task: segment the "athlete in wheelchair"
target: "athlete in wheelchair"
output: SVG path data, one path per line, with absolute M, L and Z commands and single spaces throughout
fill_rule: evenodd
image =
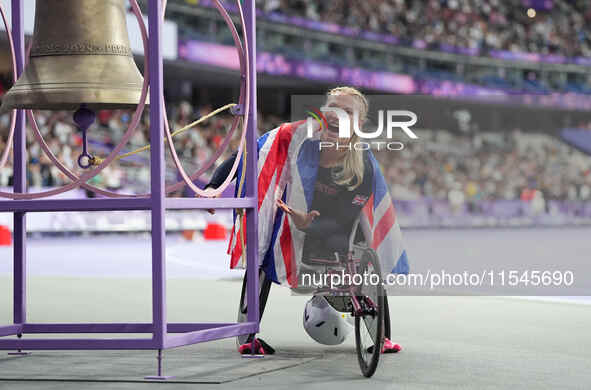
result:
M 379 262 L 375 251 L 367 246 L 364 240 L 359 241 L 359 217 L 354 222 L 352 232 L 346 236 L 347 246 L 338 248 L 328 246 L 313 239 L 308 241 L 300 270 L 299 278 L 301 287 L 291 289 L 296 293 L 313 294 L 312 298 L 306 303 L 303 316 L 303 326 L 309 336 L 317 342 L 326 345 L 337 345 L 343 343 L 349 333 L 354 330 L 356 349 L 361 370 L 365 376 L 372 376 L 376 369 L 380 353 L 394 353 L 401 350 L 400 345 L 390 342 L 391 328 L 387 296 L 381 284 L 381 274 Z M 259 275 L 260 281 L 259 305 L 261 319 L 264 312 L 272 282 L 261 268 Z M 238 321 L 247 321 L 246 274 L 243 281 L 238 317 Z M 237 337 L 237 344 L 241 353 L 251 353 L 251 346 L 255 334 Z M 274 354 L 274 349 L 259 337 L 254 341 L 259 354 Z M 322 229 L 323 235 L 330 242 L 341 241 L 342 236 L 337 237 L 338 232 Z M 355 282 L 355 275 L 359 275 L 360 281 Z M 312 223 L 313 227 L 327 226 Z M 349 323 L 349 319 L 353 319 L 354 324 Z M 339 278 L 330 278 L 334 274 Z M 335 283 L 326 281 L 339 280 Z
M 398 352 L 401 348 L 390 341 L 390 321 L 387 300 L 381 283 L 384 275 L 393 272 L 406 272 L 406 256 L 400 244 L 400 230 L 396 222 L 394 208 L 378 164 L 370 151 L 351 148 L 318 148 L 319 142 L 330 143 L 354 142 L 359 139 L 355 133 L 348 141 L 338 137 L 338 118 L 327 113 L 323 128 L 317 132 L 315 139 L 306 138 L 306 123 L 300 122 L 285 124 L 259 138 L 259 254 L 261 258 L 259 302 L 262 319 L 272 281 L 289 285 L 294 291 L 313 293 L 313 297 L 306 305 L 304 312 L 304 328 L 313 339 L 324 344 L 333 345 L 342 343 L 352 328 L 341 313 L 349 313 L 354 318 L 357 352 L 363 375 L 370 376 L 375 372 L 380 352 Z M 352 118 L 355 111 L 360 122 L 364 122 L 368 109 L 368 102 L 360 92 L 351 87 L 339 87 L 328 92 L 326 105 L 345 110 Z M 328 275 L 337 272 L 350 276 L 367 274 L 377 276 L 378 283 L 345 283 L 335 286 L 306 286 L 301 282 L 318 274 Z M 254 353 L 272 354 L 275 350 L 261 339 L 246 335 L 237 338 L 240 353 Z M 227 175 L 236 157 L 234 154 L 218 168 L 208 186 L 217 187 Z M 233 231 L 234 242 L 230 242 L 231 266 L 237 266 L 242 248 L 236 240 L 237 232 Z M 243 283 L 238 321 L 246 321 L 246 274 Z M 256 351 L 250 351 L 254 343 Z

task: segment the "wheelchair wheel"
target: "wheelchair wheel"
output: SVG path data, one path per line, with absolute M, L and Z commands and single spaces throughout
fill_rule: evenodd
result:
M 368 280 L 371 280 L 370 275 L 375 274 L 372 279 L 380 281 L 376 286 L 371 283 L 360 286 L 359 294 L 357 298 L 363 309 L 363 314 L 355 316 L 355 333 L 356 349 L 358 360 L 362 373 L 366 377 L 371 377 L 376 371 L 382 347 L 384 334 L 385 293 L 381 281 L 381 276 L 380 267 L 377 255 L 372 249 L 368 248 L 363 254 L 359 271 L 361 275 L 368 274 Z

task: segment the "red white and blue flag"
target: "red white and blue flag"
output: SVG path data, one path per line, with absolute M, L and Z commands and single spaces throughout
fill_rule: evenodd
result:
M 277 199 L 281 199 L 292 208 L 309 211 L 312 204 L 319 157 L 319 131 L 312 138 L 308 138 L 306 121 L 286 123 L 277 128 L 262 135 L 258 140 L 258 253 L 260 263 L 268 277 L 278 283 L 287 284 L 293 288 L 297 287 L 298 279 L 298 269 L 302 256 L 305 233 L 298 230 L 287 215 L 276 204 Z M 385 181 L 375 157 L 370 153 L 370 160 L 373 166 L 373 191 L 361 212 L 360 224 L 366 239 L 377 252 L 384 279 L 388 273 L 408 273 L 409 267 L 395 210 Z M 239 267 L 243 249 L 240 240 L 240 228 L 246 233 L 245 217 L 241 227 L 235 214 L 228 252 L 231 256 L 231 268 Z
M 352 203 L 354 205 L 358 205 L 360 206 L 364 204 L 368 199 L 366 196 L 361 195 L 357 195 L 353 198 Z

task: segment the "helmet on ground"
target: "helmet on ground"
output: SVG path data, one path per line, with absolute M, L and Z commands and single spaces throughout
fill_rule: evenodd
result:
M 306 303 L 303 318 L 303 322 L 304 328 L 309 336 L 318 343 L 326 345 L 337 345 L 342 343 L 353 328 L 351 324 L 345 319 L 345 314 L 337 311 L 328 303 L 325 297 L 321 296 L 314 296 Z

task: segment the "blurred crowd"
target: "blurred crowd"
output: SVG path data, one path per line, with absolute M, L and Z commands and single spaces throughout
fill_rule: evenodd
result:
M 73 121 L 71 113 L 59 112 L 37 111 L 35 115 L 39 129 L 52 153 L 69 169 L 78 175 L 84 172 L 78 166 L 77 161 L 82 149 L 82 136 Z M 33 134 L 31 127 L 27 125 L 26 137 L 27 143 L 27 180 L 29 188 L 54 187 L 68 183 L 69 179 L 54 165 L 43 151 Z M 114 146 L 113 140 L 121 135 L 125 125 L 129 122 L 129 113 L 121 111 L 114 111 L 106 117 L 102 112 L 98 114 L 97 125 L 89 129 L 89 152 L 98 157 L 104 157 L 106 151 Z M 113 190 L 121 188 L 126 172 L 118 161 L 106 167 L 103 172 L 93 179 L 91 183 Z M 9 163 L 0 170 L 0 186 L 12 186 L 13 172 L 12 160 L 13 154 L 11 149 Z M 10 121 L 10 115 L 3 115 L 0 119 L 0 150 L 5 151 Z M 143 121 L 133 141 L 138 141 L 145 126 Z M 95 148 L 97 139 L 100 147 Z
M 403 151 L 377 153 L 377 157 L 381 163 L 387 180 L 391 183 L 391 190 L 395 198 L 403 200 L 415 200 L 423 198 L 446 200 L 455 207 L 477 203 L 481 200 L 534 200 L 542 205 L 546 200 L 574 200 L 587 201 L 591 199 L 591 157 L 570 147 L 558 138 L 545 134 L 526 133 L 516 129 L 506 132 L 461 135 L 442 130 L 435 131 L 427 130 L 418 131 L 419 140 L 407 144 Z
M 186 171 L 192 173 L 207 162 L 221 144 L 232 125 L 234 117 L 226 112 L 222 113 L 174 137 L 175 148 Z M 73 121 L 71 112 L 60 112 L 38 111 L 35 113 L 38 126 L 49 148 L 64 165 L 78 175 L 86 171 L 78 166 L 78 158 L 82 150 L 82 135 Z M 114 162 L 93 179 L 89 183 L 111 190 L 130 189 L 136 192 L 149 191 L 149 151 L 143 151 L 137 154 Z M 134 112 L 122 110 L 99 111 L 95 123 L 88 131 L 88 146 L 90 154 L 104 159 L 117 144 L 127 130 Z M 49 159 L 36 141 L 32 129 L 27 127 L 27 155 L 28 159 L 27 176 L 29 186 L 35 188 L 60 186 L 70 181 Z M 172 131 L 185 127 L 213 110 L 211 106 L 194 107 L 186 101 L 168 108 L 169 123 Z M 132 138 L 122 153 L 132 151 L 149 144 L 149 114 L 145 111 Z M 0 170 L 0 187 L 12 185 L 13 170 L 11 150 L 8 163 Z M 0 154 L 5 150 L 10 120 L 10 115 L 3 115 L 0 119 Z M 171 183 L 180 180 L 166 148 L 167 182 Z M 239 146 L 240 122 L 230 142 L 230 147 L 216 162 L 220 162 Z M 277 116 L 258 116 L 262 128 L 272 128 L 282 122 Z M 215 168 L 215 163 L 203 177 L 207 178 Z
M 269 13 L 277 12 L 369 31 L 392 34 L 400 38 L 403 43 L 436 49 L 442 45 L 483 50 L 505 50 L 520 52 L 563 55 L 568 57 L 591 56 L 591 3 L 587 0 L 551 0 L 549 10 L 528 11 L 523 0 L 341 0 L 326 1 L 302 0 L 257 0 L 258 7 Z
M 458 134 L 442 130 L 418 130 L 419 140 L 406 143 L 404 150 L 375 152 L 395 199 L 416 200 L 424 198 L 446 200 L 452 205 L 459 206 L 481 200 L 514 199 L 531 200 L 578 200 L 587 201 L 591 199 L 591 157 L 571 148 L 558 138 L 549 135 L 525 133 L 516 129 L 509 132 Z M 205 163 L 219 147 L 232 124 L 233 116 L 226 111 L 175 138 L 175 147 L 187 172 L 192 172 Z M 71 112 L 37 112 L 37 121 L 46 141 L 59 160 L 78 174 L 84 171 L 77 167 L 77 159 L 81 151 L 82 139 L 71 118 Z M 149 190 L 149 152 L 145 151 L 133 156 L 113 163 L 94 179 L 91 183 L 111 190 L 132 189 L 139 192 Z M 132 113 L 125 111 L 100 111 L 97 116 L 97 123 L 89 131 L 89 153 L 104 158 L 123 135 L 130 122 Z M 28 182 L 30 187 L 50 187 L 62 185 L 70 181 L 46 157 L 28 128 L 27 132 Z M 213 110 L 210 106 L 194 108 L 186 101 L 169 109 L 171 129 L 180 129 Z M 145 114 L 126 151 L 149 144 L 149 116 Z M 259 114 L 259 128 L 261 133 L 273 129 L 284 121 L 281 117 Z M 0 120 L 0 152 L 5 150 L 10 116 L 4 115 Z M 12 184 L 12 159 L 0 172 L 0 188 Z M 167 183 L 178 180 L 167 151 L 168 172 Z M 238 146 L 238 128 L 227 152 L 218 160 L 218 164 Z

